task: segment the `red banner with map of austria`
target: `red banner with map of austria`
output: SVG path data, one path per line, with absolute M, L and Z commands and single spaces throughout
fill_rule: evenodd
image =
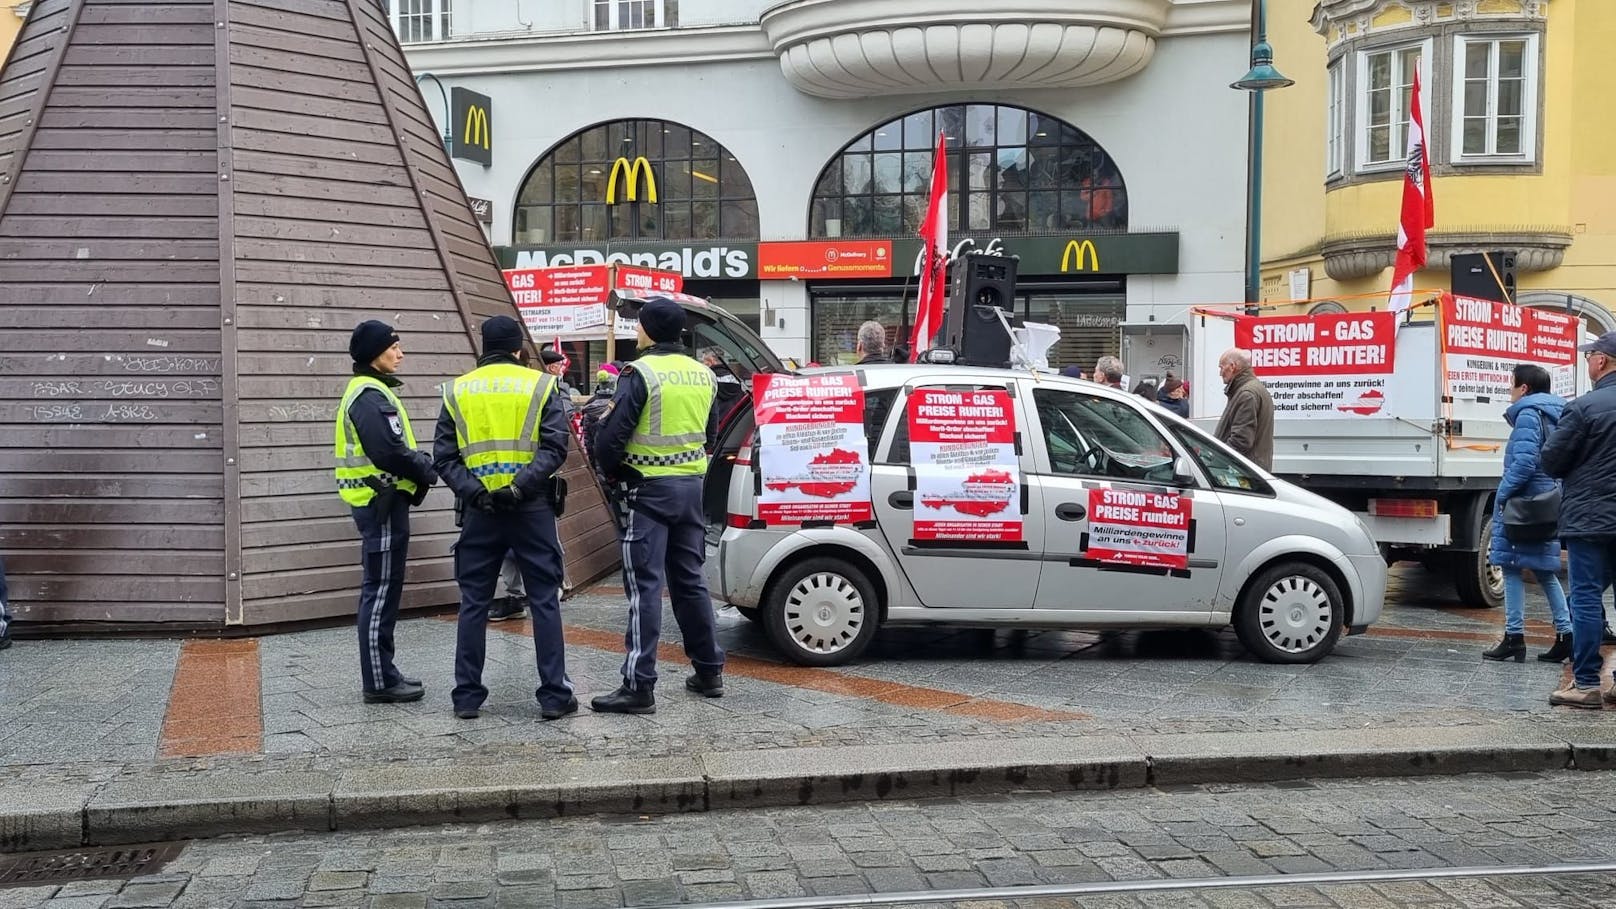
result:
M 821 375 L 801 377 L 777 374 L 754 375 L 754 412 L 760 438 L 759 469 L 762 475 L 762 490 L 758 502 L 759 517 L 769 525 L 799 525 L 805 522 L 855 522 L 872 520 L 869 480 L 869 461 L 864 419 L 864 395 L 855 375 Z
M 924 389 L 915 391 L 907 400 L 911 459 L 916 479 L 913 539 L 937 541 L 1022 542 L 1023 522 L 1020 512 L 1020 472 L 1015 446 L 1015 424 L 1011 398 L 1006 390 L 951 391 Z
M 1250 352 L 1254 374 L 1263 381 L 1274 401 L 1275 417 L 1299 419 L 1350 419 L 1380 415 L 1386 406 L 1385 390 L 1394 368 L 1396 317 L 1392 312 L 1364 312 L 1326 315 L 1239 317 L 1235 319 L 1235 346 Z
M 1152 568 L 1183 569 L 1188 567 L 1189 547 L 1189 529 L 1192 516 L 1192 499 L 1177 493 L 1163 493 L 1114 488 L 1090 489 L 1089 508 L 1089 541 L 1085 557 L 1102 562 Z

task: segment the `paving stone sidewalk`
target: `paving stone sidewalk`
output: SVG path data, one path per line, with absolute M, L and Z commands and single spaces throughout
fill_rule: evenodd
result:
M 0 909 L 67 909 L 366 906 L 378 909 L 517 907 L 600 909 L 820 895 L 904 892 L 1108 881 L 1199 880 L 1256 875 L 1609 862 L 1616 858 L 1616 774 L 1559 773 L 1476 775 L 1438 780 L 1352 780 L 1318 784 L 1189 786 L 1110 793 L 1041 794 L 657 816 L 634 815 L 433 827 L 380 832 L 230 837 L 193 843 L 169 868 L 146 878 L 0 891 Z M 1194 909 L 1250 907 L 1591 907 L 1607 905 L 1616 876 L 1582 875 L 1204 889 L 1080 898 L 1076 906 Z M 969 903 L 975 909 L 1046 909 L 1072 901 Z

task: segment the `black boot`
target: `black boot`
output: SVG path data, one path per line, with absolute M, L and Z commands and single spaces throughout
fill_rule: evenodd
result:
M 685 679 L 685 686 L 687 690 L 701 695 L 708 698 L 718 698 L 724 695 L 725 689 L 722 674 L 716 673 L 708 676 L 697 671 Z
M 594 712 L 602 713 L 652 714 L 656 710 L 653 690 L 648 687 L 631 689 L 625 684 L 612 693 L 594 698 L 591 702 L 591 708 Z
M 1572 635 L 1568 633 L 1557 633 L 1553 644 L 1549 650 L 1537 655 L 1536 660 L 1556 663 L 1563 662 L 1572 655 Z
M 1616 644 L 1616 630 L 1613 630 L 1607 619 L 1603 626 L 1602 638 L 1601 645 Z
M 1484 659 L 1498 661 L 1513 659 L 1517 662 L 1524 662 L 1526 651 L 1523 634 L 1506 634 L 1497 645 L 1483 654 Z

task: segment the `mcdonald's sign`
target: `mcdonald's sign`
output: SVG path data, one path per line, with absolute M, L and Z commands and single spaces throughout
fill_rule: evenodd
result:
M 657 203 L 658 195 L 655 174 L 651 165 L 645 157 L 641 156 L 630 161 L 627 157 L 618 157 L 613 163 L 607 183 L 605 201 L 609 205 L 616 204 L 619 174 L 626 174 L 628 179 L 625 199 L 629 202 L 638 201 L 640 180 L 643 170 L 646 192 L 646 202 L 653 204 Z
M 1088 271 L 1098 272 L 1100 268 L 1099 256 L 1093 241 L 1072 239 L 1066 243 L 1060 260 L 1060 271 L 1064 273 L 1075 271 L 1079 272 Z
M 491 97 L 455 86 L 451 92 L 451 125 L 452 129 L 451 156 L 489 166 L 492 161 L 492 110 Z

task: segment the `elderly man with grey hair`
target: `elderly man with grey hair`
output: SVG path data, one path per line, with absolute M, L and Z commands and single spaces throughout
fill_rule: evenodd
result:
M 1220 377 L 1225 382 L 1228 401 L 1215 433 L 1219 439 L 1266 470 L 1272 470 L 1273 458 L 1274 403 L 1265 385 L 1254 375 L 1249 352 L 1239 349 L 1229 349 L 1220 356 L 1218 363 Z
M 1098 359 L 1093 376 L 1094 381 L 1124 391 L 1122 383 L 1124 375 L 1124 366 L 1118 357 L 1106 355 Z
M 887 349 L 887 333 L 883 325 L 877 321 L 872 320 L 863 322 L 859 327 L 856 336 L 855 356 L 859 357 L 855 365 L 886 363 L 892 362 Z

